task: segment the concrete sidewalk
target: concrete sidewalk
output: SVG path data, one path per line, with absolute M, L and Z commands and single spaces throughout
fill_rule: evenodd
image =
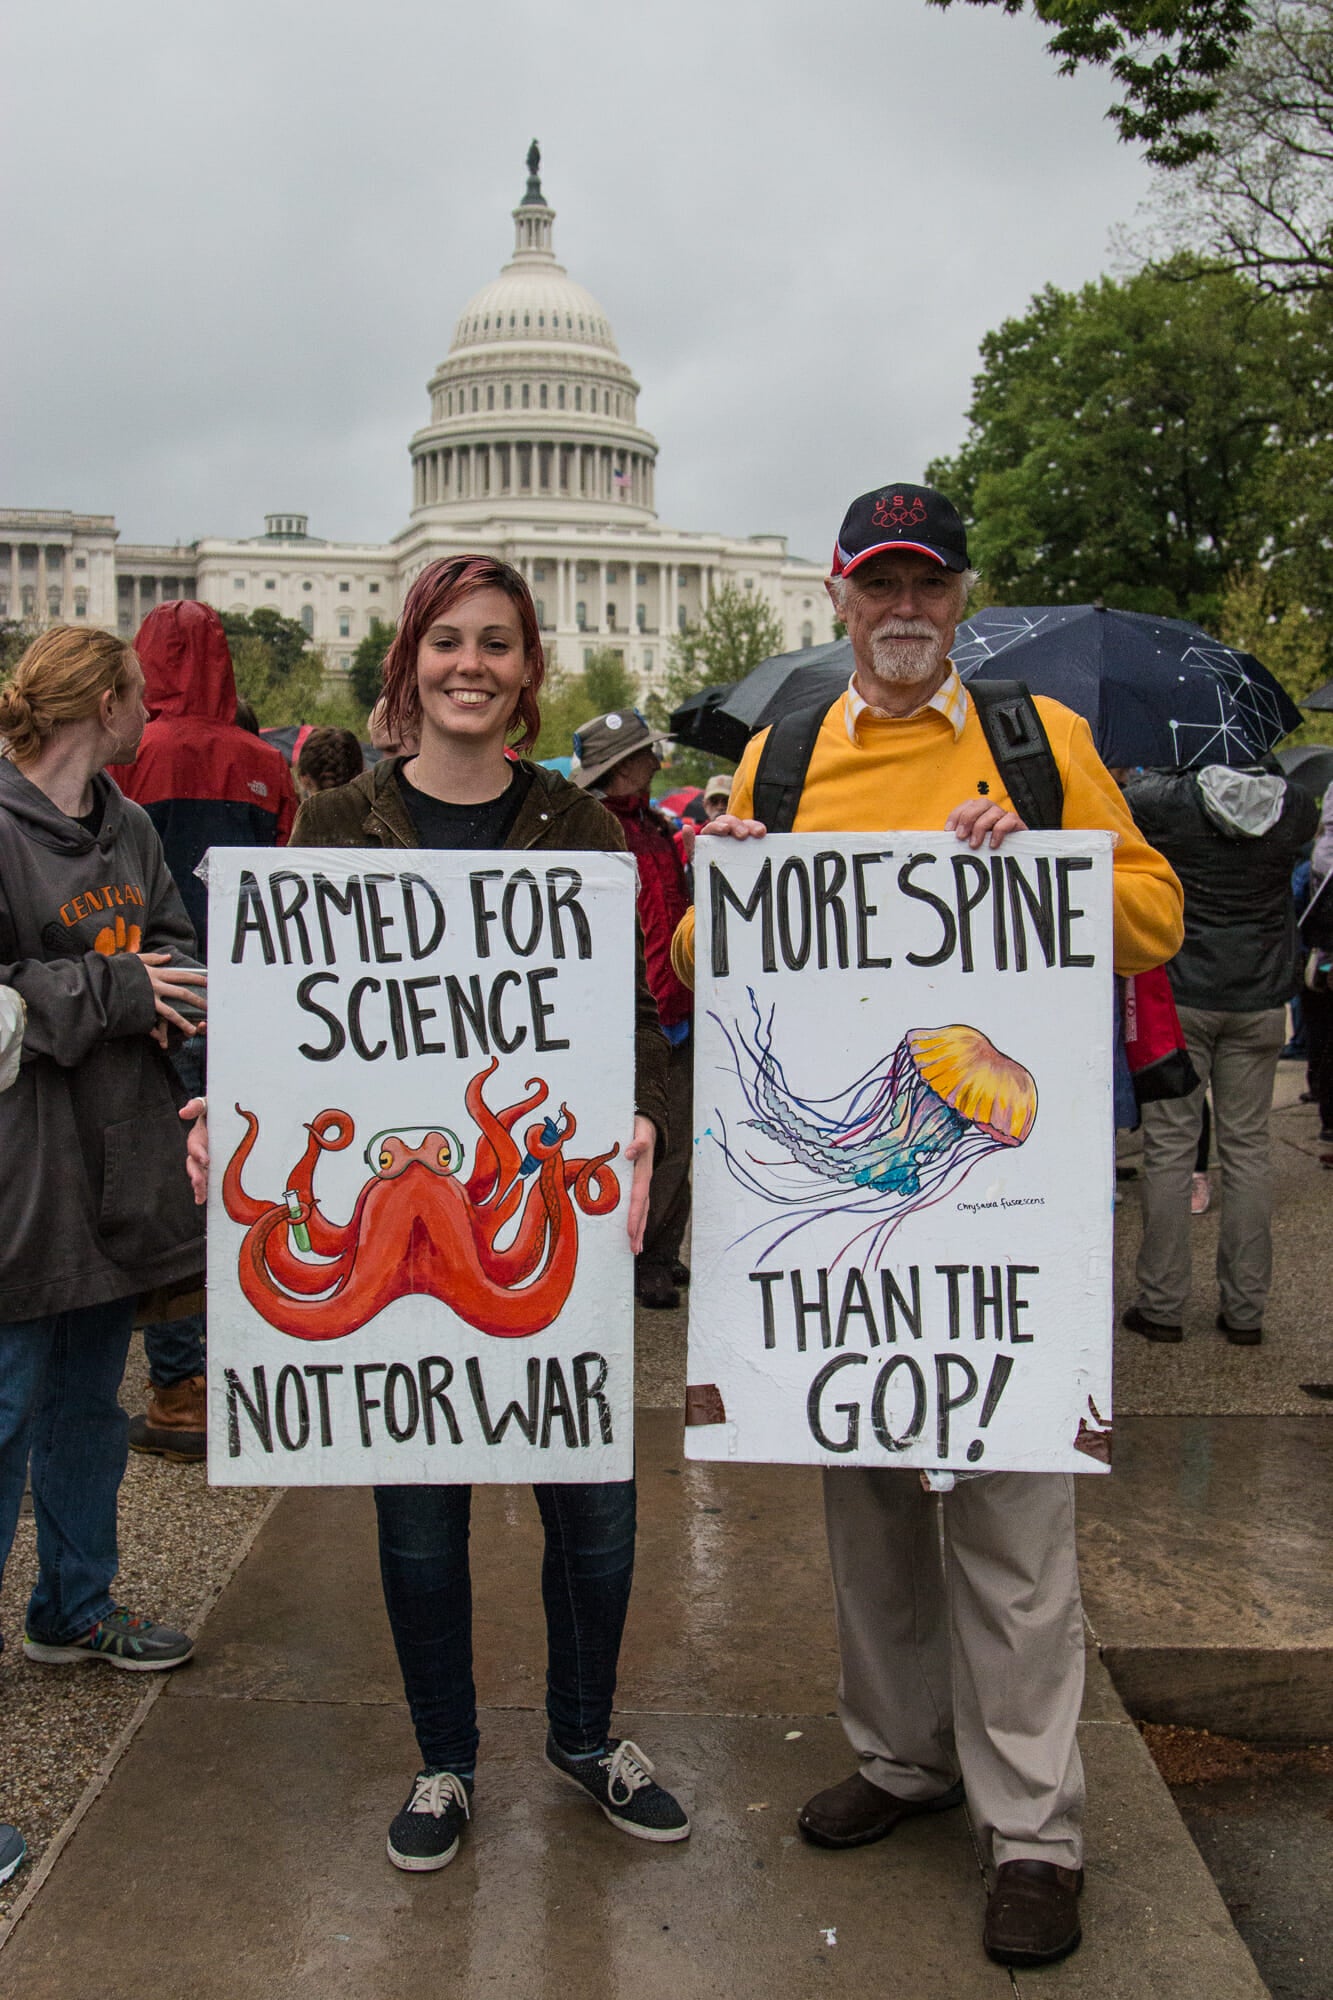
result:
M 476 1822 L 461 1858 L 441 1876 L 413 1880 L 389 1868 L 383 1838 L 417 1762 L 381 1604 L 369 1495 L 296 1492 L 283 1497 L 201 1633 L 197 1660 L 156 1693 L 132 1740 L 0 1951 L 0 1991 L 63 2000 L 89 1983 L 107 2000 L 192 1990 L 203 2000 L 414 1997 L 423 1988 L 517 2000 L 696 2000 L 822 1994 L 925 2000 L 1042 1993 L 1134 2000 L 1258 2000 L 1265 1990 L 1096 1650 L 1091 1655 L 1083 1734 L 1090 1807 L 1084 1949 L 1064 1966 L 1012 1980 L 980 1952 L 981 1873 L 962 1813 L 909 1824 L 884 1845 L 838 1857 L 797 1840 L 792 1815 L 806 1794 L 848 1769 L 848 1751 L 831 1713 L 837 1670 L 816 1478 L 802 1469 L 687 1465 L 681 1455 L 685 1315 L 638 1315 L 640 1557 L 622 1670 L 620 1719 L 690 1806 L 696 1833 L 683 1848 L 651 1849 L 620 1836 L 541 1765 L 543 1661 L 536 1512 L 526 1490 L 479 1489 L 475 1511 L 478 1683 L 486 1709 Z M 1090 1633 L 1136 1715 L 1243 1733 L 1333 1735 L 1333 1534 L 1326 1501 L 1333 1464 L 1333 1403 L 1312 1402 L 1300 1384 L 1333 1375 L 1331 1179 L 1319 1169 L 1314 1110 L 1298 1103 L 1299 1070 L 1282 1066 L 1274 1118 L 1277 1279 L 1262 1348 L 1232 1349 L 1212 1330 L 1215 1216 L 1197 1223 L 1194 1300 L 1184 1344 L 1164 1349 L 1117 1331 L 1116 1476 L 1080 1482 L 1081 1550 Z M 1130 1301 L 1139 1206 L 1131 1182 L 1116 1221 L 1119 1303 Z M 44 1713 L 60 1714 L 59 1684 L 76 1669 L 43 1670 Z M 31 1671 L 9 1661 L 11 1699 Z
M 617 1726 L 641 1744 L 691 1808 L 696 1831 L 684 1847 L 654 1848 L 624 1838 L 542 1766 L 544 1646 L 537 1583 L 541 1543 L 531 1496 L 523 1489 L 478 1489 L 474 1519 L 478 1684 L 485 1709 L 475 1822 L 460 1859 L 441 1875 L 410 1879 L 386 1863 L 383 1838 L 417 1761 L 380 1599 L 370 1498 L 363 1492 L 291 1492 L 279 1504 L 203 1631 L 196 1663 L 173 1677 L 0 1956 L 0 1985 L 31 2000 L 64 2000 L 87 1985 L 90 1963 L 106 2000 L 185 1991 L 200 2000 L 406 1999 L 426 1990 L 520 2000 L 769 2000 L 773 1992 L 938 2000 L 1043 1992 L 1131 2000 L 1257 2000 L 1266 1991 L 1095 1652 L 1082 1731 L 1091 1803 L 1084 1949 L 1064 1966 L 1015 1978 L 986 1961 L 978 1941 L 985 1889 L 963 1812 L 909 1824 L 883 1845 L 841 1856 L 810 1849 L 794 1835 L 793 1812 L 807 1794 L 847 1769 L 847 1747 L 829 1711 L 837 1666 L 815 1475 L 799 1469 L 687 1465 L 674 1413 L 644 1411 L 639 1428 L 642 1535 Z

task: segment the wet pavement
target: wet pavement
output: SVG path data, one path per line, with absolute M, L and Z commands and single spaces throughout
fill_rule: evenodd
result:
M 879 1847 L 833 1856 L 798 1841 L 792 1816 L 805 1795 L 846 1772 L 849 1755 L 832 1711 L 837 1658 L 815 1473 L 801 1468 L 688 1465 L 681 1456 L 684 1314 L 638 1315 L 640 1546 L 616 1726 L 639 1741 L 692 1811 L 696 1831 L 684 1846 L 658 1849 L 620 1836 L 541 1764 L 544 1645 L 538 1590 L 540 1531 L 527 1489 L 477 1489 L 474 1516 L 477 1662 L 483 1733 L 475 1822 L 458 1860 L 441 1875 L 410 1879 L 387 1865 L 383 1837 L 417 1762 L 379 1593 L 370 1495 L 359 1491 L 290 1492 L 278 1502 L 202 1631 L 195 1663 L 152 1690 L 131 1742 L 10 1934 L 0 1961 L 0 1989 L 47 2000 L 84 1990 L 92 1963 L 104 2000 L 186 1988 L 204 2000 L 362 2000 L 436 1991 L 519 2000 L 711 2000 L 828 1994 L 923 2000 L 1043 1993 L 1134 2000 L 1257 2000 L 1266 1990 L 1120 1696 L 1141 1716 L 1276 1736 L 1325 1730 L 1333 1660 L 1329 1493 L 1333 1404 L 1311 1402 L 1300 1383 L 1331 1377 L 1332 1179 L 1320 1169 L 1313 1117 L 1290 1067 L 1280 1076 L 1276 1130 L 1278 1280 L 1261 1349 L 1231 1349 L 1212 1329 L 1215 1216 L 1198 1222 L 1194 1299 L 1183 1345 L 1166 1349 L 1117 1333 L 1116 1474 L 1080 1481 L 1082 1559 L 1091 1651 L 1081 1740 L 1090 1783 L 1084 1949 L 1062 1966 L 1011 1978 L 980 1951 L 984 1884 L 963 1812 L 911 1823 Z M 1245 1800 L 1180 1796 L 1276 1993 L 1320 1993 L 1290 1980 L 1318 1921 L 1318 1897 L 1298 1871 L 1327 1863 L 1290 1797 L 1255 1803 L 1238 1838 Z M 1131 1294 L 1138 1200 L 1129 1182 L 1116 1224 L 1120 1304 Z
M 984 1885 L 963 1811 L 913 1823 L 878 1847 L 838 1856 L 797 1840 L 792 1815 L 805 1796 L 847 1770 L 847 1747 L 829 1711 L 837 1670 L 815 1474 L 801 1469 L 686 1465 L 675 1413 L 644 1411 L 638 1428 L 643 1538 L 624 1655 L 617 1728 L 638 1740 L 691 1809 L 696 1831 L 681 1848 L 654 1848 L 620 1836 L 541 1764 L 544 1649 L 538 1598 L 539 1528 L 527 1489 L 478 1489 L 474 1521 L 477 1679 L 484 1712 L 475 1821 L 458 1861 L 437 1877 L 404 1878 L 383 1857 L 386 1824 L 407 1793 L 416 1760 L 380 1599 L 370 1496 L 360 1491 L 290 1492 L 276 1508 L 206 1627 L 195 1663 L 173 1677 L 0 1959 L 0 1979 L 26 2000 L 62 2000 L 83 1983 L 91 1934 L 99 1943 L 98 1990 L 112 2000 L 182 1985 L 203 2000 L 416 1995 L 427 1964 L 440 1991 L 523 2000 L 600 2000 L 873 1993 L 888 2000 L 960 2000 L 1040 1989 L 1055 1994 L 1191 2000 L 1200 1992 L 1256 2000 L 1264 1992 L 1198 1854 L 1094 1652 L 1082 1736 L 1091 1794 L 1084 1950 L 1062 1967 L 1013 1980 L 980 1951 Z

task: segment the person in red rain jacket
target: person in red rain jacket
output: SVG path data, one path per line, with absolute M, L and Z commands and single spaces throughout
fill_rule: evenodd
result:
M 649 787 L 660 762 L 649 726 L 635 710 L 614 711 L 583 724 L 575 737 L 572 782 L 595 793 L 620 822 L 628 848 L 637 861 L 639 876 L 638 908 L 646 955 L 647 975 L 670 1051 L 667 1086 L 668 1137 L 665 1153 L 654 1169 L 644 1246 L 636 1264 L 636 1294 L 641 1304 L 658 1310 L 680 1306 L 679 1286 L 688 1280 L 688 1270 L 678 1259 L 691 1204 L 692 1116 L 692 993 L 677 978 L 670 963 L 670 940 L 690 901 L 678 839 L 666 819 L 649 804 Z
M 197 936 L 200 958 L 207 956 L 207 891 L 194 870 L 210 846 L 285 845 L 298 808 L 291 776 L 280 751 L 235 723 L 237 697 L 230 652 L 221 619 L 211 606 L 192 600 L 179 600 L 156 607 L 142 623 L 133 646 L 144 674 L 144 702 L 150 717 L 135 762 L 109 767 L 122 792 L 145 809 L 162 842 L 167 862 Z M 201 1311 L 180 1310 L 189 1293 L 162 1303 L 163 1317 L 143 1327 L 149 1374 L 147 1412 L 131 1419 L 130 1444 L 134 1449 L 184 1462 L 203 1458 L 206 1446 L 204 1317 Z M 189 1097 L 204 1094 L 204 1039 L 184 1043 L 172 1058 Z

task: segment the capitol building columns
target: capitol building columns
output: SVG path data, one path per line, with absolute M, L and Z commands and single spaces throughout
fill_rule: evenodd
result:
M 0 509 L 0 597 L 10 618 L 72 617 L 131 634 L 154 603 L 194 594 L 222 610 L 248 614 L 264 605 L 300 622 L 338 675 L 349 671 L 355 647 L 378 619 L 394 621 L 410 581 L 432 560 L 477 551 L 514 561 L 530 582 L 546 640 L 565 670 L 578 671 L 593 648 L 611 645 L 644 690 L 658 682 L 682 620 L 699 619 L 725 581 L 761 593 L 782 619 L 787 648 L 832 638 L 832 614 L 822 587 L 823 565 L 793 558 L 781 536 L 736 537 L 666 528 L 656 514 L 657 441 L 638 421 L 639 384 L 621 355 L 604 308 L 556 259 L 553 244 L 555 213 L 544 198 L 534 144 L 509 263 L 462 308 L 447 355 L 428 382 L 428 420 L 409 442 L 411 519 L 387 545 L 328 542 L 310 534 L 304 514 L 267 515 L 265 533 L 248 540 L 205 538 L 182 547 L 118 546 L 114 518 Z

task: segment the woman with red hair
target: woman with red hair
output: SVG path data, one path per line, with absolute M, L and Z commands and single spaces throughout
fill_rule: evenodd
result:
M 501 561 L 469 554 L 430 563 L 413 583 L 383 669 L 385 725 L 406 754 L 386 757 L 350 783 L 306 799 L 295 824 L 294 845 L 623 850 L 621 827 L 597 800 L 521 754 L 536 742 L 545 660 L 533 601 L 522 575 Z M 635 1489 L 629 1483 L 537 1485 L 534 1489 L 546 1536 L 542 1583 L 548 1634 L 547 1762 L 590 1795 L 615 1826 L 659 1843 L 686 1838 L 690 1821 L 674 1798 L 652 1780 L 652 1764 L 634 1744 L 609 1737 L 619 1647 L 630 1592 L 635 1538 Z M 410 1794 L 389 1829 L 388 1857 L 411 1872 L 438 1869 L 452 1860 L 471 1809 L 478 1738 L 471 1651 L 470 1485 L 379 1487 L 375 1490 L 385 1599 L 423 1762 Z M 633 1166 L 628 1233 L 635 1253 L 641 1248 L 655 1145 L 663 1135 L 667 1049 L 644 976 L 641 947 L 637 994 L 634 1135 L 624 1154 Z

